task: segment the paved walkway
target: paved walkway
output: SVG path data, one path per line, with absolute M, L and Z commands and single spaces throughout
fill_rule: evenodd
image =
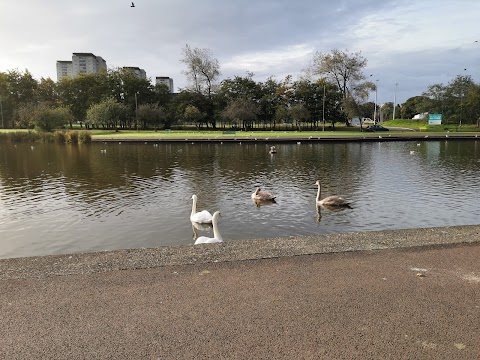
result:
M 467 227 L 414 230 L 317 237 L 318 248 L 303 239 L 280 239 L 263 242 L 270 253 L 287 248 L 285 256 L 263 259 L 262 250 L 246 251 L 261 243 L 254 241 L 198 246 L 183 246 L 161 249 L 0 260 L 0 359 L 451 359 L 480 359 L 480 226 Z M 330 244 L 344 242 L 343 250 L 351 250 L 356 237 L 359 243 L 357 251 L 344 251 Z M 421 238 L 428 245 L 413 246 Z M 138 253 L 147 259 L 143 266 Z M 149 257 L 154 252 L 159 263 Z M 380 250 L 385 246 L 397 248 Z

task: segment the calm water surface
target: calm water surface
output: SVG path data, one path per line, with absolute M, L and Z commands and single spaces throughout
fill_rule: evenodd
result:
M 142 144 L 94 144 L 81 146 L 42 144 L 20 144 L 0 143 L 0 258 L 185 244 L 193 244 L 194 234 L 189 219 L 192 193 L 198 195 L 198 210 L 221 211 L 219 229 L 225 241 L 285 236 L 393 229 L 478 224 L 480 216 L 480 145 L 478 141 L 447 141 L 352 143 L 276 144 L 277 153 L 272 155 L 267 152 L 272 144 Z M 323 183 L 322 195 L 342 195 L 353 201 L 353 208 L 335 212 L 317 209 L 315 203 L 317 178 Z M 258 185 L 278 196 L 278 203 L 257 208 L 249 197 Z M 198 236 L 211 234 L 211 229 L 197 231 Z

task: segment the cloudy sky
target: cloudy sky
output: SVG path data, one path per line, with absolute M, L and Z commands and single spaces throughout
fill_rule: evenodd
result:
M 221 65 L 222 79 L 253 72 L 255 81 L 262 81 L 271 75 L 280 80 L 290 73 L 295 81 L 300 76 L 316 52 L 328 53 L 335 48 L 360 53 L 369 61 L 364 73 L 378 81 L 378 103 L 393 101 L 397 82 L 396 103 L 401 103 L 412 96 L 419 95 L 430 85 L 437 83 L 447 84 L 458 74 L 471 75 L 475 82 L 480 82 L 480 37 L 479 30 L 480 0 L 339 0 L 333 1 L 317 0 L 136 0 L 134 9 L 127 0 L 20 0 L 10 1 L 2 0 L 0 15 L 0 71 L 28 69 L 36 79 L 50 77 L 56 81 L 56 60 L 71 60 L 72 52 L 90 52 L 103 57 L 108 67 L 135 66 L 145 69 L 148 77 L 171 76 L 176 89 L 186 86 L 186 79 L 182 72 L 184 67 L 180 60 L 184 45 L 210 49 Z

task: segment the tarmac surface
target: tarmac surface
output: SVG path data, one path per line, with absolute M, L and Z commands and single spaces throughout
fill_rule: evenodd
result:
M 220 244 L 193 245 L 0 260 L 0 359 L 480 359 L 480 225 L 469 226 L 388 231 L 227 242 Z

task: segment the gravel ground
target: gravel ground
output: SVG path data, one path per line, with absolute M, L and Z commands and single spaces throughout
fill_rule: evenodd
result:
M 480 359 L 480 226 L 455 227 L 373 232 L 229 242 L 196 246 L 181 246 L 0 260 L 0 359 Z

